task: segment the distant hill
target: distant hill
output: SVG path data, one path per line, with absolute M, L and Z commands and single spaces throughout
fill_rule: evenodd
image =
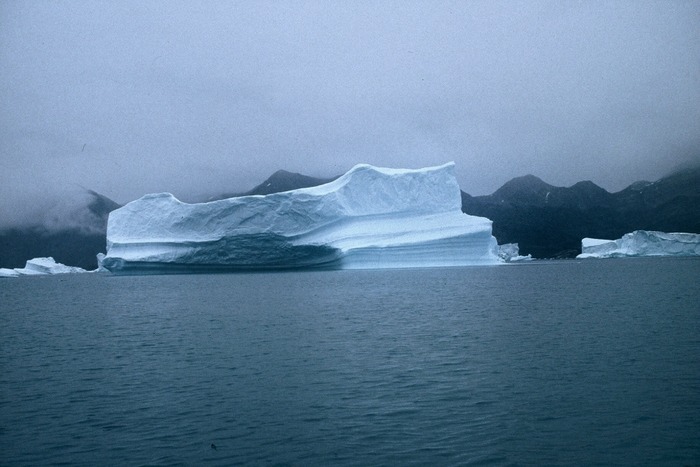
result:
M 265 195 L 280 192 L 288 191 L 301 188 L 306 188 L 316 186 L 327 183 L 336 179 L 337 177 L 326 179 L 312 177 L 283 170 L 279 170 L 266 180 L 245 194 L 246 195 Z
M 532 175 L 514 178 L 490 195 L 473 197 L 462 191 L 462 210 L 466 213 L 493 219 L 493 232 L 499 243 L 519 243 L 521 254 L 531 254 L 536 258 L 571 258 L 580 252 L 580 240 L 585 237 L 616 239 L 627 233 L 637 229 L 700 233 L 700 167 L 677 172 L 655 182 L 639 181 L 616 193 L 610 193 L 589 181 L 582 181 L 570 187 L 555 187 Z M 0 267 L 22 267 L 28 258 L 52 256 L 59 262 L 88 269 L 96 268 L 96 254 L 105 251 L 106 226 L 109 212 L 119 207 L 117 203 L 92 190 L 83 190 L 77 197 L 57 202 L 58 207 L 32 226 L 0 230 Z M 334 180 L 317 178 L 280 170 L 249 192 L 214 196 L 210 200 L 246 195 L 262 195 L 319 185 Z
M 265 195 L 275 193 L 316 186 L 327 183 L 336 179 L 337 177 L 327 179 L 317 178 L 283 170 L 278 170 L 263 182 L 247 192 L 237 193 L 224 193 L 210 198 L 209 201 L 231 198 L 236 196 Z
M 12 268 L 25 266 L 26 260 L 37 257 L 52 256 L 58 262 L 91 270 L 97 268 L 96 253 L 106 252 L 106 229 L 109 212 L 121 206 L 107 197 L 91 190 L 82 189 L 70 195 L 68 199 L 57 200 L 53 208 L 33 225 L 9 228 L 0 230 L 0 267 Z
M 640 229 L 673 232 L 700 232 L 700 167 L 678 172 L 654 182 L 636 182 L 618 193 L 610 193 L 589 181 L 580 182 L 568 188 L 552 186 L 531 175 L 515 178 L 490 195 L 473 197 L 465 193 L 462 194 L 463 211 L 470 214 L 487 217 L 494 221 L 493 232 L 500 243 L 519 242 L 521 254 L 530 254 L 538 258 L 568 258 L 580 253 L 580 240 L 585 237 L 616 239 L 629 232 Z

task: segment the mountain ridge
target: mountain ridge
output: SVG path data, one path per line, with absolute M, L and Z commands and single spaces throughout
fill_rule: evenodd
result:
M 93 269 L 97 267 L 96 254 L 106 250 L 106 231 L 109 212 L 119 207 L 118 203 L 95 191 L 81 188 L 76 199 L 55 201 L 56 211 L 48 212 L 34 224 L 27 226 L 17 226 L 0 229 L 0 267 L 23 267 L 26 261 L 33 258 L 51 256 L 60 263 L 79 266 L 85 269 Z
M 473 197 L 463 192 L 462 199 L 464 213 L 489 217 L 494 223 L 494 234 L 500 243 L 519 243 L 521 252 L 540 258 L 571 258 L 579 251 L 581 239 L 585 237 L 614 239 L 634 230 L 658 230 L 668 232 L 700 232 L 700 167 L 676 172 L 653 182 L 635 182 L 619 192 L 611 193 L 589 181 L 578 182 L 570 187 L 554 187 L 533 176 L 516 177 L 492 194 Z
M 652 182 L 638 181 L 619 191 L 612 193 L 590 181 L 580 181 L 569 187 L 556 187 L 531 174 L 511 179 L 490 195 L 472 196 L 462 190 L 462 211 L 468 214 L 486 217 L 493 221 L 493 232 L 499 243 L 519 243 L 521 254 L 531 254 L 537 258 L 571 258 L 580 252 L 580 240 L 585 237 L 614 239 L 635 230 L 700 233 L 700 166 L 678 171 Z M 52 256 L 61 263 L 92 269 L 96 267 L 96 253 L 104 252 L 108 213 L 121 206 L 107 197 L 92 190 L 84 189 L 86 195 L 79 204 L 68 210 L 70 219 L 60 218 L 51 214 L 45 220 L 50 226 L 11 227 L 0 230 L 0 267 L 22 267 L 28 258 Z M 235 196 L 262 195 L 319 185 L 333 180 L 338 177 L 324 179 L 279 169 L 264 181 L 247 192 L 214 196 L 209 201 Z

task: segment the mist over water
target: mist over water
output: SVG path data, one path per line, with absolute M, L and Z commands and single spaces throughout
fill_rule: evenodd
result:
M 6 464 L 230 464 L 357 465 L 436 464 L 692 464 L 700 462 L 700 367 L 698 258 L 656 258 L 644 259 L 554 262 L 464 268 L 161 276 L 84 275 L 22 278 L 0 282 L 0 450 Z

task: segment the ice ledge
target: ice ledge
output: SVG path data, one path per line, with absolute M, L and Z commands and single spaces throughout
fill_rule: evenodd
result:
M 12 269 L 4 268 L 0 268 L 0 277 L 15 277 L 29 275 L 47 275 L 73 273 L 82 273 L 89 272 L 84 269 L 78 267 L 68 266 L 56 262 L 53 257 L 43 257 L 39 258 L 35 258 L 27 261 L 24 268 L 16 268 Z
M 700 256 L 700 234 L 686 233 L 669 233 L 654 231 L 637 230 L 626 234 L 618 240 L 611 240 L 587 238 L 582 239 L 582 253 L 576 257 L 580 259 L 591 258 L 604 258 L 650 256 Z

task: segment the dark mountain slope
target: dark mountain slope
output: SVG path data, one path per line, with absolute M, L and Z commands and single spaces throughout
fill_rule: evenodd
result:
M 637 229 L 700 233 L 700 167 L 675 173 L 654 182 L 636 182 L 618 193 L 610 193 L 589 181 L 580 182 L 570 187 L 555 187 L 532 175 L 516 178 L 508 182 L 491 195 L 474 197 L 462 192 L 462 211 L 493 219 L 493 232 L 500 243 L 519 243 L 521 254 L 531 254 L 537 258 L 571 257 L 580 252 L 580 242 L 583 237 L 614 239 Z M 52 255 L 58 262 L 87 269 L 96 268 L 95 254 L 105 251 L 106 226 L 109 212 L 120 206 L 116 202 L 93 191 L 83 190 L 78 198 L 57 201 L 57 207 L 31 227 L 0 230 L 0 267 L 22 267 L 28 258 Z M 334 180 L 316 178 L 280 170 L 244 195 L 261 195 L 319 185 Z M 221 195 L 211 199 L 221 199 L 237 195 Z
M 88 270 L 94 270 L 97 266 L 96 257 L 97 253 L 106 251 L 105 237 L 107 233 L 88 233 L 83 230 L 73 228 L 50 231 L 40 227 L 31 227 L 29 228 L 14 228 L 0 231 L 0 265 L 7 268 L 24 267 L 27 260 L 32 258 L 52 256 L 57 262 L 72 266 L 78 266 Z
M 507 182 L 489 197 L 495 203 L 506 203 L 514 205 L 533 205 L 546 203 L 548 195 L 555 187 L 550 185 L 533 175 L 525 175 L 527 176 L 517 177 Z
M 54 207 L 33 225 L 0 230 L 0 267 L 24 267 L 26 260 L 37 257 L 52 256 L 58 262 L 87 269 L 97 268 L 96 253 L 106 252 L 106 229 L 109 212 L 121 206 L 107 197 L 91 190 L 82 190 L 74 194 L 74 198 L 57 200 Z
M 316 186 L 327 183 L 338 177 L 327 179 L 323 179 L 311 177 L 296 173 L 279 170 L 266 180 L 245 194 L 246 195 L 265 195 L 280 192 L 288 191 L 296 189 Z
M 494 221 L 494 234 L 500 243 L 519 242 L 521 254 L 531 254 L 537 258 L 571 257 L 580 252 L 580 242 L 583 237 L 616 239 L 628 232 L 639 229 L 669 231 L 700 232 L 700 168 L 676 173 L 652 183 L 638 182 L 617 193 L 610 193 L 589 181 L 580 182 L 568 188 L 552 186 L 531 175 L 511 180 L 491 195 L 475 197 L 462 194 L 463 211 L 470 214 L 487 217 Z
M 211 197 L 207 201 L 211 201 L 241 196 L 260 195 L 265 195 L 275 193 L 316 186 L 327 183 L 336 179 L 337 177 L 326 179 L 317 178 L 304 175 L 283 170 L 278 170 L 263 182 L 247 192 L 239 193 L 225 193 Z
M 648 230 L 652 230 L 684 232 L 700 232 L 700 167 L 680 171 L 663 178 L 655 182 L 633 185 L 615 194 L 618 200 L 618 204 L 621 209 L 620 215 L 624 216 L 624 220 L 631 224 L 640 223 L 646 225 Z

